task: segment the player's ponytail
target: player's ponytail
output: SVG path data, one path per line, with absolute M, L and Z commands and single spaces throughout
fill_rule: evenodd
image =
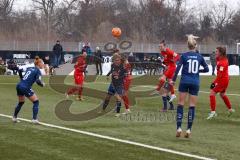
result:
M 200 37 L 195 36 L 191 34 L 186 36 L 188 37 L 188 38 L 187 45 L 188 43 L 188 47 L 190 50 L 194 50 L 196 48 L 197 44 L 197 43 L 196 39 Z

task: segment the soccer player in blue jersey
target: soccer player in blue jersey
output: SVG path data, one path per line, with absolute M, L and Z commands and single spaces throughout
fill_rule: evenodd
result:
M 28 68 L 27 69 L 24 75 L 20 74 L 21 81 L 18 83 L 16 88 L 19 102 L 18 103 L 15 109 L 13 117 L 13 122 L 20 122 L 17 118 L 20 111 L 25 101 L 25 97 L 27 97 L 33 104 L 32 112 L 33 111 L 32 123 L 37 124 L 39 124 L 39 122 L 37 118 L 39 109 L 39 101 L 37 96 L 31 88 L 34 83 L 36 82 L 39 86 L 44 87 L 45 85 L 41 80 L 41 74 L 40 69 L 42 69 L 44 68 L 44 64 L 42 60 L 38 57 L 36 57 L 34 62 L 35 66 L 36 67 L 32 67 Z
M 109 77 L 111 73 L 111 82 L 109 86 L 107 95 L 105 99 L 102 108 L 103 106 L 103 111 L 106 109 L 112 96 L 116 95 L 115 96 L 117 100 L 116 105 L 117 106 L 116 109 L 117 114 L 115 115 L 116 117 L 120 116 L 121 103 L 123 94 L 124 94 L 124 78 L 125 78 L 127 73 L 122 62 L 122 56 L 117 53 L 116 52 L 113 56 L 112 61 L 113 59 L 113 64 L 111 65 L 111 69 L 109 73 L 106 75 Z
M 190 35 L 188 37 L 188 45 L 189 51 L 185 53 L 183 53 L 178 64 L 172 83 L 174 83 L 181 68 L 182 66 L 181 81 L 180 79 L 179 90 L 179 94 L 177 112 L 177 130 L 176 137 L 180 137 L 182 132 L 182 128 L 183 110 L 185 100 L 188 95 L 189 99 L 188 98 L 189 103 L 188 120 L 187 130 L 185 134 L 185 138 L 189 138 L 191 134 L 192 126 L 194 120 L 195 114 L 195 109 L 197 101 L 197 98 L 199 90 L 199 84 L 200 82 L 199 77 L 199 73 L 205 73 L 209 71 L 208 65 L 206 63 L 202 55 L 200 55 L 196 50 L 197 43 L 196 40 L 197 37 Z M 204 69 L 200 69 L 200 66 L 204 67 L 202 68 Z

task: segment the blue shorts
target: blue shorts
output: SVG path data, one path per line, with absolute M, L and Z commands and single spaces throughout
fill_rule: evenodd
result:
M 109 86 L 108 90 L 108 94 L 110 95 L 114 95 L 117 94 L 121 96 L 123 95 L 123 90 L 124 92 L 123 86 L 116 86 L 118 87 L 113 86 L 112 82 Z
M 186 92 L 190 94 L 191 95 L 198 96 L 199 89 L 199 85 L 191 84 L 180 83 L 179 86 L 179 92 L 183 92 L 186 93 Z
M 20 96 L 30 97 L 34 95 L 34 91 L 30 88 L 27 88 L 23 86 L 19 85 L 18 84 L 16 88 L 17 91 L 17 95 Z

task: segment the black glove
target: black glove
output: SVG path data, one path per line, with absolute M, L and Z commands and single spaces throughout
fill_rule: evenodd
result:
M 214 89 L 216 85 L 214 84 L 216 83 L 212 83 L 210 87 L 210 89 Z

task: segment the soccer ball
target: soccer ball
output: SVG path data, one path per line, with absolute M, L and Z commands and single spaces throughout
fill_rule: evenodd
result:
M 112 29 L 112 35 L 117 38 L 121 36 L 121 32 L 122 33 L 120 28 L 116 27 Z

